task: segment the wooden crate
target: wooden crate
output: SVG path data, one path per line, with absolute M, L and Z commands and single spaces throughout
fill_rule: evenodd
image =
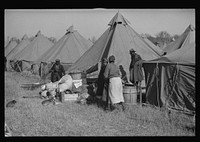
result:
M 62 94 L 62 96 L 61 97 L 63 98 L 61 98 L 62 102 L 71 101 L 76 101 L 78 97 L 78 94 Z

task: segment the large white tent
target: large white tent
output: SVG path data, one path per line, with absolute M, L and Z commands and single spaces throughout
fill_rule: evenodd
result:
M 70 67 L 68 71 L 71 71 L 75 69 L 82 71 L 86 71 L 88 74 L 94 72 L 98 70 L 98 65 L 103 58 L 107 58 L 111 55 L 114 55 L 116 58 L 116 63 L 119 67 L 121 64 L 124 69 L 128 77 L 129 77 L 129 67 L 131 60 L 130 53 L 129 55 L 129 51 L 132 47 L 144 60 L 151 60 L 160 57 L 160 54 L 151 46 L 134 30 L 129 26 L 130 22 L 127 20 L 118 12 L 111 20 L 108 25 L 109 25 L 108 29 L 101 35 L 99 39 L 97 39 L 90 49 L 85 52 L 74 64 Z

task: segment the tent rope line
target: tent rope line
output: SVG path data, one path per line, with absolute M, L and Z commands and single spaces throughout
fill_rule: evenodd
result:
M 170 79 L 167 81 L 166 87 L 167 85 L 170 86 L 171 90 L 169 90 L 170 93 L 169 94 L 166 100 L 165 100 L 165 107 L 168 108 L 168 103 L 167 103 L 171 97 L 171 95 L 172 95 L 173 89 L 174 88 L 173 85 L 174 85 L 174 81 L 175 79 L 174 79 L 175 77 L 174 76 L 175 76 L 175 72 L 176 70 L 174 70 L 174 74 L 173 75 L 174 75 L 173 77 L 173 79 Z M 172 82 L 170 83 L 170 81 Z M 171 86 L 170 84 L 172 84 Z M 172 81 L 171 80 L 172 80 Z
M 175 68 L 179 65 L 178 64 L 177 62 L 174 68 L 174 76 L 173 77 L 171 89 L 168 97 L 166 101 L 168 102 L 171 97 L 172 96 L 175 85 L 176 80 L 178 75 L 178 70 L 180 70 Z M 167 109 L 169 107 L 168 103 L 166 103 L 167 105 Z
M 108 37 L 104 46 L 103 51 L 100 56 L 100 57 L 99 61 L 100 60 L 105 57 L 102 56 L 104 56 L 104 52 L 106 49 L 107 48 L 111 48 L 109 47 L 108 46 L 109 40 L 110 42 L 113 37 L 114 33 L 114 32 L 113 28 L 115 27 L 111 27 L 110 26 L 110 30 L 109 33 L 112 29 L 112 33 L 108 35 L 109 37 L 109 39 Z M 115 26 L 116 29 L 116 24 Z

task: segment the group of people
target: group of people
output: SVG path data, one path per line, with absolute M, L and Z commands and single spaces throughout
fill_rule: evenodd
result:
M 121 78 L 120 71 L 118 67 L 115 63 L 115 56 L 113 55 L 109 57 L 108 60 L 105 58 L 102 59 L 102 64 L 100 72 L 98 78 L 97 86 L 97 90 L 96 94 L 98 102 L 102 102 L 100 100 L 107 103 L 104 103 L 104 106 L 103 104 L 104 109 L 108 108 L 112 110 L 116 108 L 122 107 L 123 110 L 124 108 L 123 104 L 124 100 L 123 95 L 123 90 Z
M 108 60 L 105 58 L 103 58 L 101 63 L 102 63 L 100 72 L 98 78 L 97 85 L 97 89 L 96 96 L 98 101 L 96 102 L 105 102 L 103 106 L 105 109 L 108 108 L 112 110 L 115 109 L 120 109 L 124 110 L 124 103 L 123 90 L 121 74 L 119 67 L 115 64 L 115 56 L 113 55 L 109 57 Z M 137 84 L 138 83 L 134 78 L 134 67 L 136 62 L 142 60 L 142 58 L 134 51 L 136 50 L 131 49 L 130 52 L 131 58 L 130 69 L 129 67 L 130 75 L 130 80 L 133 84 Z
M 120 68 L 115 63 L 115 56 L 113 55 L 108 58 L 103 58 L 101 62 L 101 69 L 98 76 L 97 85 L 97 89 L 96 94 L 97 104 L 103 102 L 104 102 L 104 106 L 103 104 L 104 109 L 108 109 L 107 108 L 112 110 L 117 109 L 121 109 L 121 107 L 124 111 L 124 102 L 123 91 L 122 78 Z M 61 79 L 65 74 L 64 67 L 60 64 L 60 60 L 57 59 L 52 67 L 49 72 L 50 74 L 51 72 L 51 82 L 55 82 Z M 136 62 L 137 62 L 143 59 L 138 55 L 134 49 L 129 50 L 131 57 L 131 61 L 129 70 L 130 74 L 130 78 L 129 79 L 132 84 L 137 85 L 138 81 L 134 76 L 134 69 Z

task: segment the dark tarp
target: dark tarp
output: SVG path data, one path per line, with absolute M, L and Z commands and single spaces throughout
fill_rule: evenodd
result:
M 196 78 L 195 71 L 195 43 L 193 42 L 191 43 L 187 42 L 188 44 L 181 48 L 169 54 L 164 57 L 151 61 L 143 63 L 144 70 L 145 74 L 146 84 L 146 97 L 147 103 L 160 107 L 165 106 L 165 107 L 183 111 L 192 112 L 194 112 L 196 107 L 195 102 L 196 102 L 195 95 L 195 76 Z

